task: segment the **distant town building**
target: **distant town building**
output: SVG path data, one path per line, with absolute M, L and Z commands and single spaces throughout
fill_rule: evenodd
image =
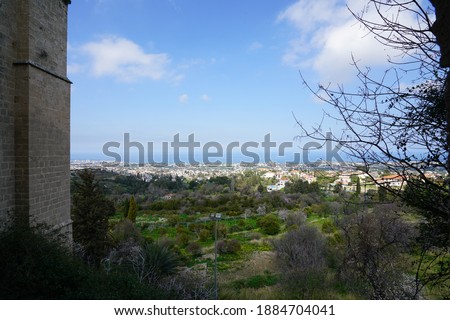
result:
M 284 189 L 287 182 L 289 182 L 289 179 L 285 178 L 281 178 L 278 182 L 277 184 L 273 185 L 269 185 L 267 188 L 267 190 L 268 192 L 277 191 Z
M 380 177 L 377 181 L 378 184 L 386 187 L 395 188 L 400 188 L 405 187 L 406 183 L 405 179 L 401 176 L 397 174 L 390 174 L 392 175 L 388 175 Z

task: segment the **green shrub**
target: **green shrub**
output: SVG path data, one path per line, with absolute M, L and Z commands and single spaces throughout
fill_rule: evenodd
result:
M 279 233 L 281 228 L 281 224 L 280 219 L 276 216 L 272 214 L 269 214 L 258 219 L 257 224 L 257 225 L 265 234 L 270 235 L 275 235 Z
M 199 239 L 201 242 L 205 242 L 212 239 L 211 234 L 211 232 L 209 230 L 205 229 L 201 229 L 199 233 Z
M 159 228 L 158 229 L 158 234 L 161 236 L 167 235 L 168 233 L 168 232 L 167 228 L 161 227 Z
M 177 234 L 182 233 L 189 233 L 189 229 L 186 227 L 182 225 L 177 225 L 175 229 Z
M 233 225 L 229 227 L 229 231 L 230 233 L 234 233 L 238 232 L 243 231 L 243 228 L 240 226 L 236 224 L 237 225 Z
M 305 207 L 305 212 L 309 215 L 313 214 L 323 216 L 321 217 L 325 217 L 331 215 L 332 212 L 329 203 L 325 202 L 318 204 L 313 204 L 306 208 Z
M 329 234 L 334 233 L 337 229 L 331 221 L 326 220 L 322 225 L 322 229 L 321 227 L 322 232 Z
M 197 257 L 201 256 L 203 252 L 202 248 L 200 244 L 196 242 L 192 242 L 187 245 L 186 249 L 193 257 Z
M 251 232 L 247 234 L 246 233 L 246 238 L 252 240 L 258 240 L 262 238 L 262 234 L 258 232 Z
M 233 287 L 237 289 L 250 288 L 257 289 L 277 284 L 278 280 L 278 276 L 270 273 L 264 273 L 266 274 L 252 276 L 246 279 L 244 279 L 238 280 L 233 282 Z
M 133 241 L 138 243 L 142 242 L 142 237 L 140 232 L 132 221 L 128 219 L 124 219 L 115 225 L 111 235 L 113 240 L 117 244 L 124 241 Z
M 221 238 L 226 238 L 229 232 L 228 230 L 228 226 L 225 224 L 219 224 L 218 231 L 218 236 L 219 240 Z
M 147 243 L 142 247 L 142 251 L 145 259 L 145 263 L 144 267 L 148 269 L 148 271 L 155 273 L 159 275 L 169 275 L 174 273 L 179 263 L 178 257 L 176 255 L 168 246 L 158 243 Z
M 174 227 L 178 225 L 181 220 L 180 216 L 178 215 L 170 215 L 167 219 L 167 224 L 168 222 L 169 226 Z
M 176 238 L 176 242 L 179 246 L 184 248 L 185 247 L 187 246 L 190 240 L 190 238 L 188 234 L 184 233 L 179 233 Z

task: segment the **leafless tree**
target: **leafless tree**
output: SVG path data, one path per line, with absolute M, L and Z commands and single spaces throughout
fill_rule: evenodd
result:
M 315 294 L 323 288 L 326 276 L 326 242 L 324 236 L 314 227 L 304 224 L 296 228 L 289 231 L 281 238 L 274 241 L 274 246 L 277 257 L 277 262 L 282 274 L 282 282 L 285 289 L 291 292 L 295 298 L 310 299 L 318 298 Z
M 398 55 L 389 59 L 392 65 L 380 78 L 372 75 L 370 68 L 362 68 L 353 57 L 359 85 L 355 91 L 347 91 L 342 84 L 336 87 L 320 85 L 316 90 L 303 78 L 305 85 L 321 100 L 334 107 L 338 114 L 326 113 L 327 116 L 342 124 L 344 129 L 340 134 L 326 135 L 320 125 L 314 128 L 308 128 L 299 123 L 302 130 L 301 135 L 324 141 L 333 140 L 341 145 L 349 157 L 356 162 L 364 164 L 360 168 L 370 174 L 371 165 L 381 163 L 408 180 L 412 177 L 418 177 L 420 181 L 424 181 L 443 191 L 442 184 L 429 179 L 425 174 L 427 168 L 440 169 L 448 173 L 446 165 L 448 156 L 446 139 L 447 125 L 444 97 L 444 89 L 447 70 L 439 66 L 440 51 L 431 29 L 432 22 L 430 17 L 433 13 L 432 8 L 424 8 L 415 0 L 370 0 L 365 8 L 359 13 L 351 11 L 354 16 L 380 43 L 397 50 Z M 407 14 L 415 15 L 417 22 L 416 27 L 401 24 L 401 17 Z M 371 21 L 366 19 L 365 14 L 366 10 L 376 10 L 381 21 Z M 405 89 L 403 82 L 404 77 L 414 72 L 418 77 L 411 80 L 413 84 Z M 398 189 L 389 189 L 392 193 Z
M 190 270 L 186 270 L 165 278 L 159 282 L 158 287 L 173 296 L 183 300 L 207 300 L 212 299 L 215 295 L 215 290 L 212 277 L 207 275 L 203 275 L 195 271 Z
M 294 211 L 296 212 L 292 212 L 288 213 L 287 218 L 286 216 L 285 222 L 286 228 L 290 228 L 294 229 L 299 227 L 305 224 L 306 220 L 306 214 L 302 211 Z
M 449 185 L 450 161 L 449 156 L 450 144 L 449 113 L 448 64 L 442 63 L 441 51 L 436 38 L 436 27 L 432 25 L 435 13 L 434 7 L 423 7 L 419 1 L 411 0 L 368 0 L 367 6 L 358 12 L 350 10 L 354 17 L 368 32 L 368 36 L 372 36 L 388 48 L 395 49 L 398 54 L 387 59 L 392 66 L 379 77 L 369 68 L 364 68 L 359 65 L 355 56 L 352 63 L 357 71 L 358 89 L 349 92 L 343 85 L 319 85 L 316 90 L 302 77 L 305 84 L 319 99 L 332 106 L 336 112 L 326 112 L 323 118 L 328 117 L 343 125 L 343 130 L 339 134 L 329 135 L 325 134 L 321 124 L 313 128 L 307 128 L 298 121 L 301 129 L 301 136 L 309 137 L 325 142 L 331 140 L 341 145 L 341 149 L 358 168 L 372 177 L 373 181 L 383 187 L 406 203 L 418 209 L 423 218 L 419 240 L 420 251 L 416 277 L 419 287 L 427 283 L 444 282 L 448 279 L 450 268 L 441 261 L 450 253 L 450 206 Z M 403 188 L 393 188 L 386 185 L 381 185 L 374 175 L 374 165 L 381 164 L 401 177 L 404 182 Z M 403 15 L 412 15 L 416 22 L 414 26 L 403 23 Z M 379 18 L 375 21 L 367 17 L 366 10 L 376 10 Z M 406 87 L 402 84 L 408 78 L 411 84 Z M 440 270 L 432 275 L 428 272 L 436 268 Z M 427 171 L 434 171 L 434 176 L 429 175 Z M 431 254 L 433 259 L 424 259 Z M 437 0 L 432 2 L 444 3 Z
M 412 243 L 414 229 L 403 221 L 398 209 L 393 205 L 378 205 L 371 212 L 346 216 L 337 222 L 342 231 L 344 238 L 344 251 L 341 271 L 343 276 L 359 281 L 365 289 L 364 293 L 367 297 L 375 299 L 408 299 L 417 298 L 419 292 L 415 291 L 414 278 L 407 275 L 404 269 L 406 260 L 402 258 L 402 254 L 410 252 Z

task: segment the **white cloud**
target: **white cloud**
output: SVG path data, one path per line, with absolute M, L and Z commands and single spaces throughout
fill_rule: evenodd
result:
M 189 99 L 189 98 L 188 94 L 183 94 L 179 96 L 179 102 L 185 104 L 183 103 L 187 103 Z
M 183 74 L 176 74 L 172 76 L 172 80 L 176 83 L 180 82 L 185 79 L 185 75 Z
M 313 1 L 303 0 L 299 0 L 278 15 L 277 21 L 287 21 L 293 24 L 298 29 L 306 32 L 309 31 L 313 31 L 320 24 L 329 24 L 343 19 L 345 15 L 343 11 L 344 6 L 340 6 L 337 0 L 317 0 Z
M 90 60 L 90 70 L 96 76 L 112 76 L 121 81 L 128 82 L 144 79 L 159 80 L 166 78 L 173 78 L 180 77 L 180 75 L 175 75 L 169 70 L 170 64 L 170 60 L 168 54 L 162 53 L 157 54 L 151 53 L 147 53 L 137 44 L 127 39 L 113 36 L 103 38 L 96 42 L 91 42 L 87 43 L 81 47 L 81 52 L 89 56 Z
M 206 102 L 210 101 L 211 99 L 207 94 L 203 94 L 201 97 L 202 100 Z
M 336 0 L 299 0 L 278 15 L 277 22 L 285 22 L 295 28 L 297 36 L 289 42 L 282 59 L 285 64 L 300 69 L 310 68 L 316 72 L 323 81 L 332 81 L 343 82 L 356 72 L 351 64 L 353 55 L 360 65 L 373 67 L 386 65 L 388 55 L 396 54 L 381 44 L 358 23 L 347 8 L 344 1 Z M 347 5 L 356 12 L 360 12 L 365 4 L 359 0 L 349 0 Z M 364 14 L 366 19 L 370 21 L 381 21 L 376 11 L 368 9 Z M 413 17 L 404 17 L 408 22 L 414 25 Z
M 68 63 L 67 66 L 67 73 L 70 74 L 74 74 L 79 73 L 85 70 L 84 65 L 75 63 Z
M 263 46 L 260 42 L 256 41 L 255 41 L 249 45 L 248 50 L 249 51 L 256 51 L 262 48 L 263 48 Z

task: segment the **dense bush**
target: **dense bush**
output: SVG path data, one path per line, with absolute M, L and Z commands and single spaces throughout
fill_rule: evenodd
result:
M 115 225 L 111 234 L 114 243 L 118 244 L 118 243 L 126 241 L 132 241 L 138 243 L 142 242 L 143 241 L 141 233 L 132 221 L 128 219 L 124 219 Z
M 199 243 L 195 242 L 192 242 L 187 245 L 186 249 L 193 257 L 197 257 L 202 255 L 203 251 L 201 246 Z
M 318 193 L 320 192 L 320 188 L 318 183 L 316 182 L 310 183 L 307 181 L 303 181 L 305 180 L 298 179 L 287 183 L 285 188 L 285 192 L 288 193 Z
M 322 225 L 322 227 L 321 229 L 323 233 L 325 233 L 329 234 L 334 233 L 337 229 L 334 224 L 330 221 L 326 220 Z
M 317 204 L 313 204 L 305 208 L 305 212 L 308 216 L 313 214 L 315 215 L 319 215 L 323 217 L 324 217 L 328 216 L 332 214 L 332 211 L 330 206 L 328 202 L 322 202 L 324 203 Z
M 67 244 L 63 238 L 48 232 L 45 228 L 14 228 L 0 234 L 0 287 L 0 299 L 165 299 L 170 297 L 157 288 L 139 283 L 133 274 L 126 272 L 107 274 L 100 269 L 89 267 L 70 253 Z
M 272 214 L 269 214 L 258 219 L 257 224 L 257 225 L 265 234 L 270 235 L 275 235 L 279 233 L 281 228 L 281 224 L 280 219 L 276 216 Z
M 183 248 L 187 246 L 190 240 L 190 238 L 188 234 L 183 232 L 182 233 L 178 233 L 178 235 L 176 237 L 176 243 L 179 245 L 177 246 L 183 247 Z
M 212 239 L 211 232 L 207 229 L 201 229 L 199 233 L 199 239 L 201 242 L 205 242 Z
M 230 239 L 232 240 L 222 240 L 217 243 L 217 249 L 219 253 L 224 254 L 230 254 L 239 252 L 241 250 L 241 246 L 239 241 L 235 239 Z
M 376 205 L 372 211 L 345 216 L 337 222 L 343 235 L 345 249 L 342 264 L 341 273 L 349 282 L 355 281 L 363 285 L 362 293 L 368 298 L 375 299 L 406 299 L 417 298 L 419 294 L 418 288 L 411 279 L 406 278 L 404 270 L 409 261 L 405 258 L 405 254 L 410 253 L 412 240 L 417 236 L 416 231 L 411 225 L 402 219 L 402 209 L 392 204 Z
M 150 204 L 149 209 L 152 210 L 158 211 L 165 210 L 176 210 L 180 209 L 183 204 L 181 200 L 179 199 L 172 199 L 168 200 L 160 201 L 153 202 L 155 203 Z
M 299 211 L 297 212 L 293 212 L 288 214 L 285 222 L 286 228 L 297 228 L 301 226 L 305 223 L 306 219 L 306 215 L 303 212 Z
M 122 193 L 125 193 L 134 194 L 147 192 L 146 191 L 149 185 L 149 183 L 144 181 L 138 177 L 131 175 L 125 176 L 127 175 L 116 175 L 114 179 L 114 181 L 116 184 L 124 189 Z
M 326 242 L 324 236 L 315 227 L 304 225 L 296 229 L 290 230 L 281 238 L 274 241 L 274 245 L 277 256 L 277 263 L 281 272 L 281 282 L 284 288 L 291 298 L 304 299 L 310 299 L 323 298 L 323 292 L 326 287 L 325 283 L 326 279 Z

